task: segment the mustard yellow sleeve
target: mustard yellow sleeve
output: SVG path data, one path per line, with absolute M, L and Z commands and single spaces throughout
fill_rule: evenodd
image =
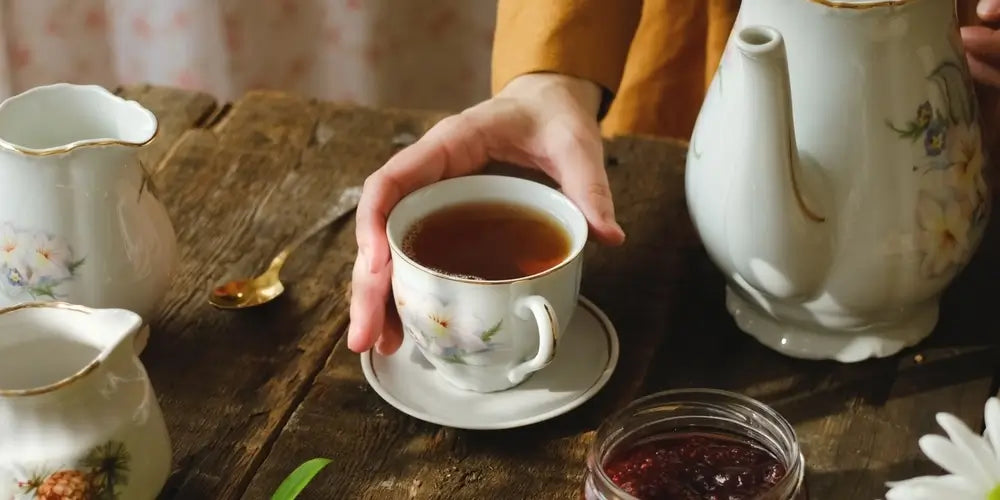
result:
M 642 7 L 642 0 L 499 0 L 492 58 L 492 92 L 497 94 L 513 77 L 532 72 L 555 72 L 592 81 L 611 94 L 617 93 L 630 45 L 638 24 Z

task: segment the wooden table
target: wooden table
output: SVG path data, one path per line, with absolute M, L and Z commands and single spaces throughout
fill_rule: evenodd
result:
M 466 498 L 578 498 L 586 452 L 596 426 L 612 411 L 641 395 L 670 388 L 701 386 L 737 390 L 773 405 L 796 425 L 807 460 L 812 500 L 866 500 L 882 496 L 884 481 L 940 471 L 924 459 L 917 446 L 918 435 L 939 431 L 932 417 L 936 411 L 950 411 L 974 425 L 981 425 L 983 402 L 996 391 L 1000 360 L 996 295 L 998 232 L 992 228 L 976 260 L 948 293 L 937 333 L 921 346 L 892 358 L 850 365 L 794 360 L 769 351 L 735 328 L 724 308 L 722 275 L 707 261 L 686 213 L 682 183 L 685 143 L 633 137 L 607 142 L 608 169 L 622 225 L 629 235 L 628 245 L 618 249 L 588 248 L 583 293 L 604 309 L 618 329 L 622 353 L 616 374 L 595 399 L 564 416 L 532 427 L 500 432 L 471 432 L 439 427 L 410 418 L 383 402 L 365 382 L 357 355 L 347 350 L 343 336 L 348 318 L 348 285 L 355 249 L 351 220 L 303 247 L 284 272 L 292 287 L 279 301 L 261 309 L 236 313 L 213 310 L 205 301 L 206 291 L 216 280 L 257 271 L 285 243 L 322 212 L 341 188 L 360 182 L 394 153 L 393 138 L 402 133 L 420 134 L 445 114 L 429 112 L 367 109 L 266 92 L 253 92 L 231 105 L 217 103 L 208 95 L 140 85 L 118 91 L 152 109 L 161 119 L 161 136 L 144 154 L 148 165 L 156 165 L 155 186 L 170 212 L 179 237 L 182 265 L 153 325 L 153 336 L 143 356 L 165 412 L 175 451 L 175 468 L 162 498 L 183 499 L 267 498 L 287 473 L 304 460 L 320 456 L 334 459 L 302 497 L 319 499 Z

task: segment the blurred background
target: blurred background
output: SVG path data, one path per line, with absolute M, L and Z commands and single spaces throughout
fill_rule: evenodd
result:
M 119 84 L 148 83 L 205 91 L 228 101 L 251 89 L 265 88 L 289 91 L 327 100 L 355 102 L 359 104 L 457 110 L 489 97 L 490 54 L 495 16 L 496 0 L 0 0 L 0 100 L 31 87 L 55 82 L 94 83 L 113 88 Z

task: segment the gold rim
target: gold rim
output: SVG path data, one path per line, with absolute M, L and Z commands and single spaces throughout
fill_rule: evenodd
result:
M 387 233 L 387 237 L 392 258 L 398 257 L 419 270 L 432 276 L 447 280 L 452 282 L 481 285 L 507 285 L 532 280 L 546 276 L 566 267 L 577 259 L 584 252 L 590 235 L 589 224 L 581 209 L 562 193 L 542 184 L 543 188 L 553 191 L 567 201 L 572 210 L 576 212 L 583 221 L 584 227 L 583 243 L 558 264 L 548 269 L 532 275 L 504 280 L 476 280 L 449 275 L 435 270 L 418 263 L 403 252 L 394 239 Z M 506 177 L 520 181 L 535 182 L 530 180 L 517 177 L 511 177 L 498 175 L 492 177 Z M 461 176 L 444 181 L 461 179 Z M 572 238 L 573 234 L 567 231 L 567 235 Z
M 30 156 L 38 156 L 40 157 L 65 154 L 77 149 L 92 147 L 113 146 L 121 146 L 138 148 L 146 146 L 152 142 L 157 138 L 159 131 L 159 121 L 157 120 L 155 129 L 150 138 L 141 143 L 110 139 L 87 141 L 80 141 L 59 147 L 42 149 L 27 148 L 4 141 L 0 141 L 0 149 L 4 149 L 13 152 Z
M 49 393 L 67 386 L 91 373 L 99 367 L 101 363 L 100 359 L 95 359 L 76 373 L 55 383 L 36 388 L 19 390 L 8 390 L 0 389 L 0 397 L 17 397 L 34 396 Z M 62 302 L 31 302 L 0 309 L 0 315 L 2 315 L 26 309 L 36 309 L 47 308 L 67 310 L 85 314 L 91 314 L 90 310 L 81 306 L 74 305 Z
M 834 0 L 810 0 L 813 2 L 830 8 L 849 9 L 859 10 L 884 7 L 901 6 L 912 2 L 916 0 L 886 0 L 862 4 L 852 3 L 846 3 L 842 1 Z
M 395 244 L 390 244 L 390 250 L 394 257 L 398 257 L 423 272 L 435 277 L 454 282 L 478 285 L 507 285 L 532 280 L 546 276 L 566 267 L 577 259 L 583 252 L 586 246 L 586 241 L 580 248 L 573 252 L 565 259 L 557 265 L 538 273 L 523 277 L 501 280 L 477 280 L 455 276 L 440 272 L 420 264 L 396 248 Z

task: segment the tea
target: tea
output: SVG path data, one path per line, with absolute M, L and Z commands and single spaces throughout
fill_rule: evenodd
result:
M 403 252 L 417 263 L 440 272 L 459 277 L 484 280 L 507 280 L 533 275 L 556 266 L 568 256 L 571 245 L 570 238 L 553 217 L 532 208 L 508 203 L 488 202 L 476 202 L 452 205 L 432 213 L 416 223 L 408 230 L 403 243 Z

